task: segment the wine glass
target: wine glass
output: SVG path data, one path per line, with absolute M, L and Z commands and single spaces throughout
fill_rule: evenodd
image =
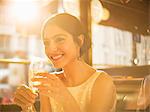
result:
M 34 92 L 34 90 L 37 91 L 37 89 L 32 86 L 34 85 L 38 85 L 41 83 L 37 82 L 32 82 L 31 80 L 34 76 L 39 77 L 35 75 L 39 73 L 41 74 L 42 73 L 52 73 L 56 70 L 55 69 L 53 66 L 52 62 L 48 60 L 46 60 L 42 58 L 37 58 L 33 60 L 32 60 L 29 67 L 29 85 L 33 90 Z
M 55 73 L 55 68 L 53 66 L 52 62 L 50 60 L 46 60 L 42 58 L 33 58 L 35 59 L 31 61 L 29 68 L 29 80 L 28 78 L 29 85 L 34 93 L 38 93 L 38 90 L 35 86 L 34 88 L 34 85 L 40 85 L 40 82 L 37 81 L 33 82 L 32 83 L 31 79 L 36 76 L 37 77 L 39 77 L 35 75 L 39 73 L 41 74 L 42 73 L 51 73 L 51 75 L 54 71 Z M 28 111 L 31 111 L 29 110 L 34 111 L 35 111 L 35 107 L 34 106 L 30 106 L 29 108 L 28 106 Z

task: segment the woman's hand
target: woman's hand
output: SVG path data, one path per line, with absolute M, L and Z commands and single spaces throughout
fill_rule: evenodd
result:
M 55 100 L 61 104 L 62 104 L 63 108 L 63 111 L 66 112 L 71 112 L 73 110 L 76 112 L 80 112 L 80 110 L 79 106 L 75 100 L 66 87 L 63 83 L 57 76 L 53 74 L 43 73 L 39 73 L 31 80 L 34 82 L 38 82 L 37 84 L 39 85 L 35 85 L 33 86 L 39 89 L 39 94 L 42 95 L 46 96 L 51 97 Z
M 35 75 L 33 79 L 32 77 L 32 82 L 40 82 L 36 84 L 38 85 L 32 85 L 37 88 L 38 88 L 40 94 L 43 95 L 54 98 L 55 100 L 60 101 L 58 100 L 63 100 L 65 97 L 66 96 L 69 94 L 70 94 L 67 89 L 63 83 L 57 76 L 53 74 L 43 73 L 38 73 L 37 75 L 36 73 L 36 77 Z
M 18 87 L 14 95 L 14 101 L 17 105 L 22 106 L 20 107 L 24 110 L 27 110 L 29 106 L 30 107 L 31 107 L 35 101 L 35 99 L 37 96 L 37 94 L 32 91 L 28 86 L 24 85 L 23 85 L 19 87 Z

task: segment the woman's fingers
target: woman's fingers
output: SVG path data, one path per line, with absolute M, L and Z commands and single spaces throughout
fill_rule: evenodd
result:
M 19 107 L 20 105 L 22 109 L 27 110 L 28 108 L 28 107 L 32 106 L 32 103 L 24 103 L 26 102 L 19 99 L 16 97 L 15 99 L 14 97 L 14 101 Z
M 37 82 L 44 83 L 48 81 L 49 80 L 45 77 L 42 77 L 36 76 L 30 80 L 33 82 Z
M 54 78 L 54 80 L 58 78 L 55 74 L 45 73 L 37 73 L 36 76 L 40 76 L 49 78 L 53 80 Z
M 61 91 L 64 90 L 64 86 L 60 79 L 56 76 L 57 75 L 51 74 L 52 75 L 45 73 L 39 73 L 35 76 L 33 76 L 35 77 L 31 79 L 33 83 L 33 86 L 36 88 L 38 88 L 39 93 L 47 96 L 51 96 L 53 97 L 58 95 L 58 93 L 59 95 Z
M 56 95 L 54 91 L 52 90 L 39 90 L 39 93 L 45 96 L 51 97 L 49 96 L 54 97 Z
M 21 100 L 16 98 L 15 101 L 16 104 L 22 108 L 22 110 L 27 110 L 28 108 L 29 107 L 33 105 L 29 103 L 27 104 L 21 101 L 19 101 Z
M 18 93 L 25 97 L 29 99 L 35 99 L 37 96 L 37 94 L 32 91 L 29 87 L 22 86 L 20 87 L 16 90 L 16 95 Z
M 19 105 L 24 106 L 30 105 L 34 103 L 34 101 L 33 100 L 29 100 L 22 96 L 18 94 L 17 97 L 14 98 L 14 102 Z
M 18 87 L 14 95 L 14 102 L 18 105 L 22 107 L 22 108 L 30 106 L 35 102 L 35 98 L 37 97 L 37 94 L 33 93 L 33 91 L 28 87 L 23 85 L 23 86 Z
M 44 77 L 36 77 L 35 75 L 35 77 L 31 79 L 33 83 L 34 88 L 35 87 L 38 87 L 40 85 L 47 86 L 51 87 L 49 86 L 53 86 L 57 83 L 56 80 L 51 80 L 50 78 Z
M 15 103 L 20 106 L 26 105 L 26 103 L 22 101 L 16 97 L 15 96 L 14 101 Z
M 44 84 L 46 85 L 35 85 L 34 87 L 39 89 L 40 90 L 47 90 L 51 87 L 47 84 L 48 85 Z
M 30 80 L 33 82 L 33 86 L 35 81 L 35 85 L 37 85 L 44 84 L 42 85 L 46 84 L 50 84 L 51 86 L 55 85 L 56 87 L 56 84 L 60 82 L 59 78 L 54 75 L 49 75 L 49 76 L 46 74 L 42 74 L 41 76 L 41 73 L 39 77 L 39 74 L 37 77 L 37 75 L 33 78 Z M 37 82 L 37 83 L 36 84 L 36 82 Z M 38 82 L 39 82 L 39 83 L 38 84 Z
M 19 100 L 25 103 L 34 103 L 35 98 L 30 97 L 28 94 L 18 93 L 15 94 L 15 95 L 17 99 L 21 99 Z

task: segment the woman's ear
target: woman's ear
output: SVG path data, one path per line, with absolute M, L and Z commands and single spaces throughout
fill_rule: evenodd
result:
M 84 41 L 84 35 L 82 34 L 78 36 L 78 43 L 80 47 L 83 45 Z

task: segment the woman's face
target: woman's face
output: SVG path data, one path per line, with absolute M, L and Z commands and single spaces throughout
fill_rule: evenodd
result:
M 78 43 L 75 43 L 71 34 L 70 34 L 66 31 L 59 27 L 55 25 L 48 25 L 50 26 L 46 26 L 46 28 L 44 30 L 43 35 L 43 39 L 45 47 L 45 52 L 48 57 L 53 63 L 56 68 L 63 68 L 68 65 L 75 61 L 79 56 L 80 49 L 79 45 L 76 44 Z

